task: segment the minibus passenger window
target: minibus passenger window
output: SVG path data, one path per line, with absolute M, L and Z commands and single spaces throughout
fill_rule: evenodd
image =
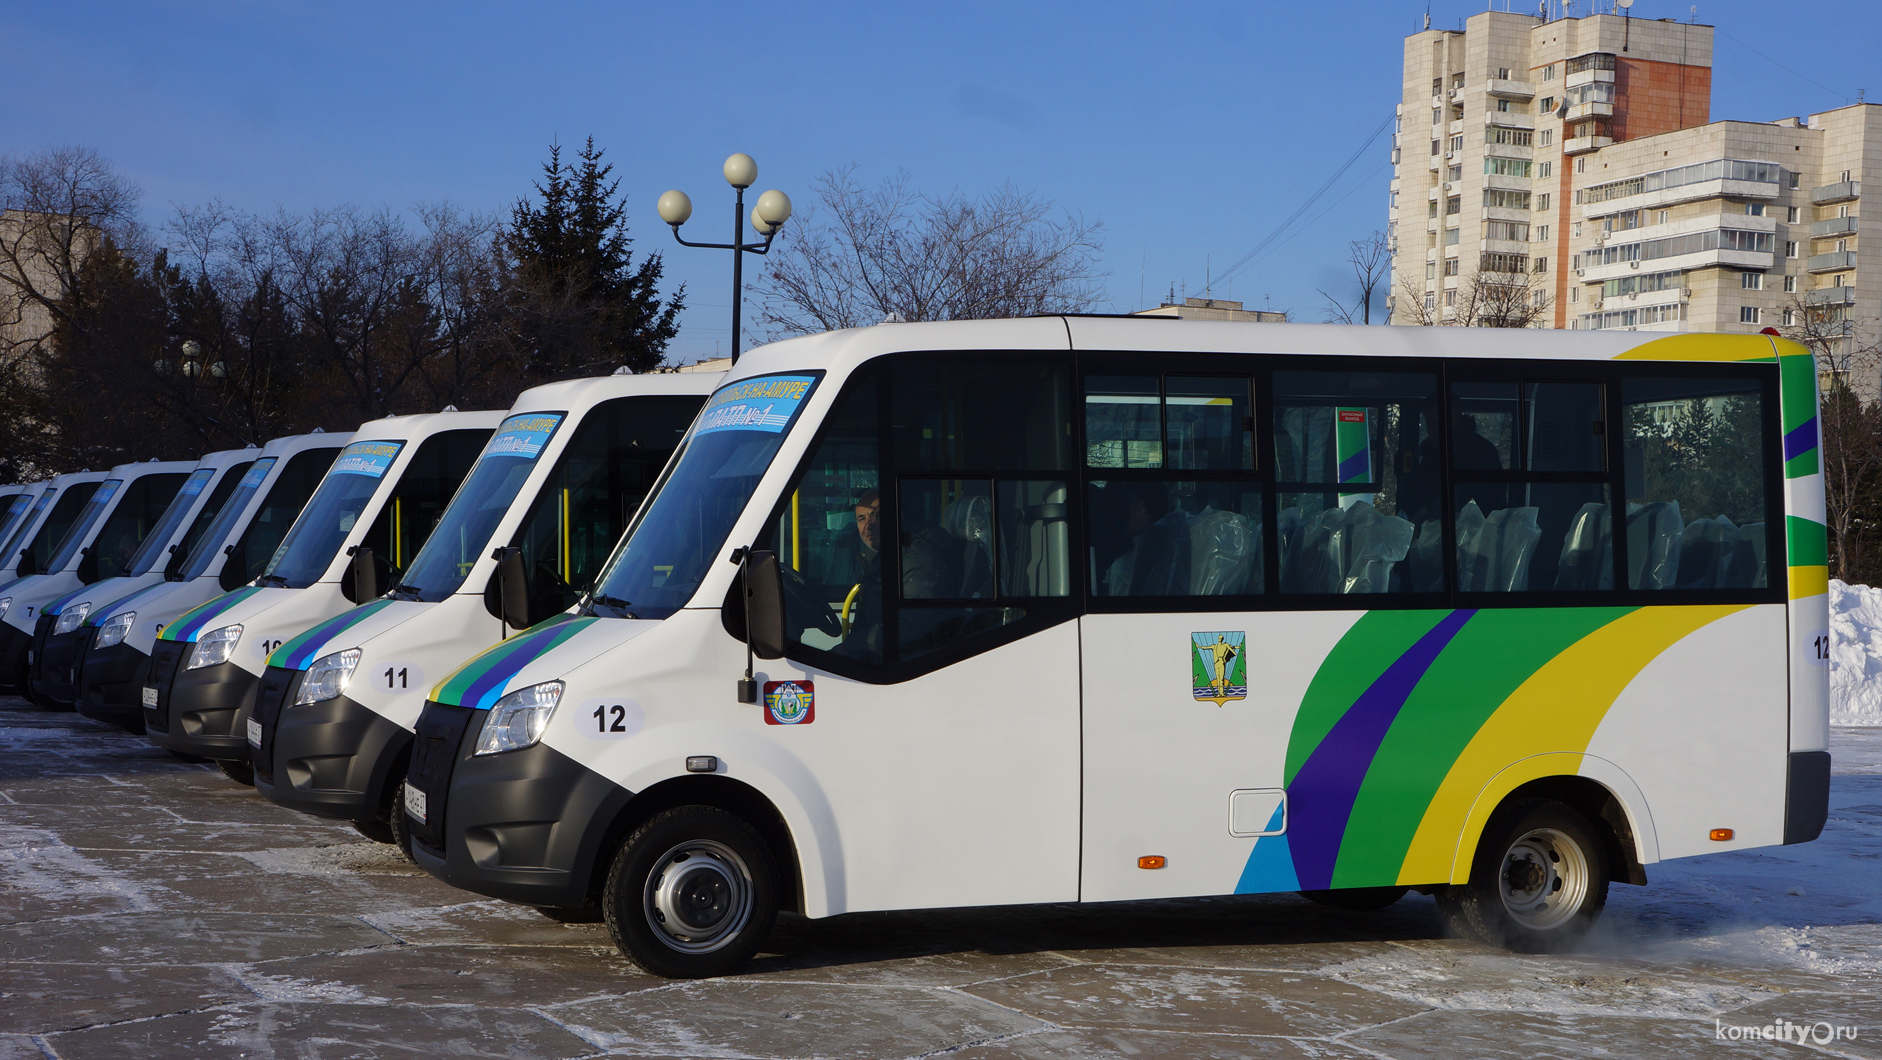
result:
M 1092 594 L 1099 597 L 1248 595 L 1264 592 L 1261 485 L 1254 482 L 1108 479 L 1091 481 L 1086 495 L 1089 514 Z
M 896 467 L 901 471 L 989 471 L 1069 470 L 1073 441 L 1069 370 L 1058 363 L 1038 363 L 1013 354 L 999 359 L 909 359 L 891 363 L 891 393 L 896 397 L 892 421 Z
M 1249 379 L 1236 377 L 1218 378 L 1169 376 L 1165 381 L 1165 412 L 1170 467 L 1189 470 L 1246 470 L 1254 468 L 1253 441 Z
M 1089 376 L 1085 381 L 1086 464 L 1098 468 L 1162 468 L 1162 433 L 1159 380 L 1157 376 Z
M 1452 384 L 1451 466 L 1453 470 L 1509 470 L 1516 464 L 1513 453 L 1518 431 L 1519 386 L 1515 383 L 1493 382 L 1474 382 Z
M 1525 453 L 1527 470 L 1546 472 L 1601 472 L 1607 469 L 1603 386 L 1597 383 L 1532 383 L 1525 384 Z
M 1697 590 L 1766 587 L 1765 469 L 1760 382 L 1752 378 L 1631 378 L 1622 382 L 1628 584 L 1630 588 Z
M 1581 591 L 1612 589 L 1612 550 L 1608 488 L 1605 484 L 1552 482 L 1498 483 L 1460 483 L 1456 488 L 1456 553 L 1458 588 L 1466 592 Z
M 1278 492 L 1281 590 L 1288 593 L 1349 594 L 1436 591 L 1443 589 L 1441 488 L 1436 376 L 1424 373 L 1284 372 L 1274 374 L 1276 417 L 1274 441 Z

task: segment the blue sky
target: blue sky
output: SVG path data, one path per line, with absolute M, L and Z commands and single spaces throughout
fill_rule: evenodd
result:
M 143 188 L 148 219 L 217 197 L 239 208 L 301 210 L 347 203 L 398 208 L 445 199 L 475 210 L 501 211 L 527 190 L 552 138 L 576 146 L 590 133 L 607 150 L 628 200 L 636 251 L 663 253 L 669 280 L 687 283 L 690 303 L 673 355 L 688 361 L 722 350 L 729 332 L 729 254 L 676 247 L 652 210 L 660 191 L 679 186 L 696 201 L 689 237 L 721 240 L 731 194 L 718 172 L 725 155 L 743 149 L 760 162 L 759 189 L 778 186 L 804 205 L 818 173 L 855 161 L 866 180 L 906 169 L 922 190 L 979 193 L 1007 181 L 1104 225 L 1107 308 L 1127 312 L 1185 285 L 1190 293 L 1259 244 L 1358 150 L 1397 102 L 1402 37 L 1422 24 L 1423 4 L 1342 3 L 1137 5 L 1110 3 L 618 3 L 450 4 L 199 0 L 48 3 L 5 4 L 9 83 L 0 96 L 0 153 L 75 143 L 97 148 Z M 1821 18 L 1776 4 L 1721 0 L 1700 4 L 1699 20 L 1717 26 L 1713 116 L 1762 120 L 1845 105 L 1863 87 L 1882 37 L 1882 14 L 1872 5 L 1843 5 Z M 1320 288 L 1340 282 L 1345 242 L 1384 226 L 1390 131 L 1366 149 L 1287 240 L 1216 288 L 1216 294 L 1320 320 Z M 1637 0 L 1635 16 L 1689 18 L 1689 2 Z M 1432 24 L 1451 27 L 1483 6 L 1433 1 Z

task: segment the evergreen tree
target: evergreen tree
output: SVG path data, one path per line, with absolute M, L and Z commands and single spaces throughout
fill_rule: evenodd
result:
M 509 308 L 512 333 L 525 373 L 539 380 L 606 374 L 621 364 L 641 373 L 659 365 L 677 329 L 677 316 L 683 305 L 683 286 L 663 302 L 657 289 L 663 270 L 659 254 L 649 255 L 636 266 L 627 233 L 626 209 L 603 153 L 589 137 L 575 164 L 562 164 L 559 145 L 552 145 L 542 181 L 535 184 L 538 201 L 518 200 L 501 243 L 510 263 Z

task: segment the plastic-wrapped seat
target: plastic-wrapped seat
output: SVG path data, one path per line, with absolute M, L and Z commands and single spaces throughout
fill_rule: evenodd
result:
M 1684 522 L 1677 501 L 1629 504 L 1626 518 L 1629 574 L 1628 586 L 1641 589 L 1671 589 L 1677 585 Z
M 1590 502 L 1582 505 L 1570 521 L 1558 562 L 1558 570 L 1554 588 L 1559 591 L 1603 590 L 1612 588 L 1611 541 L 1611 507 L 1606 503 Z
M 1501 508 L 1485 517 L 1471 500 L 1458 518 L 1458 577 L 1460 590 L 1470 592 L 1512 592 L 1527 590 L 1529 568 L 1541 531 L 1537 523 L 1537 507 Z
M 1767 539 L 1764 522 L 1742 524 L 1738 529 L 1739 546 L 1734 563 L 1743 565 L 1742 581 L 1736 587 L 1767 587 L 1766 556 Z
M 1383 514 L 1368 502 L 1359 501 L 1346 508 L 1325 509 L 1292 535 L 1291 547 L 1283 573 L 1283 591 L 1302 593 L 1355 594 L 1388 592 L 1392 568 L 1408 556 L 1415 528 L 1409 520 Z
M 1408 565 L 1413 591 L 1424 592 L 1442 591 L 1444 582 L 1443 559 L 1443 534 L 1440 520 L 1433 519 L 1422 522 L 1409 550 Z
M 1249 518 L 1237 513 L 1207 507 L 1190 520 L 1190 594 L 1199 596 L 1240 594 L 1260 590 L 1258 568 L 1260 537 Z
M 1189 596 L 1190 564 L 1190 537 L 1187 515 L 1179 509 L 1166 514 L 1147 527 L 1137 539 L 1133 548 L 1130 583 L 1130 596 Z

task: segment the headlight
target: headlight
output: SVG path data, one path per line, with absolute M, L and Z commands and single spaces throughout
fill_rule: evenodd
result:
M 194 669 L 224 663 L 229 659 L 245 628 L 240 623 L 213 630 L 201 635 L 195 644 L 185 669 Z
M 315 660 L 308 668 L 294 699 L 294 706 L 307 705 L 335 698 L 342 694 L 361 659 L 361 649 L 353 648 L 327 655 Z
M 134 611 L 113 615 L 100 624 L 92 646 L 99 648 L 113 646 L 123 641 L 135 622 L 136 614 Z
M 12 598 L 0 598 L 0 618 L 4 618 L 9 610 L 12 603 Z
M 59 615 L 53 631 L 54 635 L 69 633 L 78 628 L 90 612 L 92 605 L 88 602 L 82 602 L 65 608 Z
M 563 682 L 555 681 L 536 685 L 504 696 L 488 712 L 474 753 L 478 756 L 526 748 L 537 743 L 564 689 Z

